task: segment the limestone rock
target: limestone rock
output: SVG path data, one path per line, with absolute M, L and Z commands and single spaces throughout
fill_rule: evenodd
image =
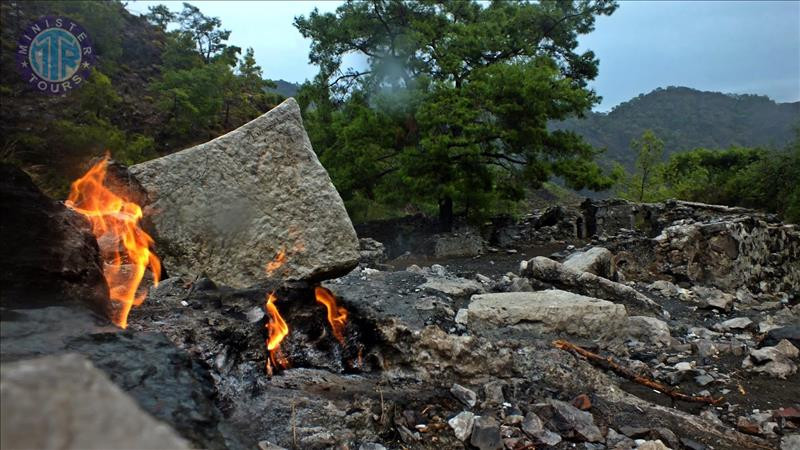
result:
M 564 266 L 576 270 L 583 272 L 587 272 L 609 279 L 614 279 L 616 275 L 614 265 L 612 261 L 613 255 L 608 249 L 601 247 L 594 247 L 586 251 L 573 253 L 563 262 Z
M 660 347 L 670 346 L 671 340 L 670 330 L 667 324 L 663 321 L 654 317 L 642 316 L 632 316 L 628 318 L 626 330 L 628 335 L 641 341 L 654 344 Z
M 450 391 L 457 399 L 470 408 L 474 407 L 477 401 L 477 394 L 473 391 L 467 388 L 456 383 L 454 383 L 451 388 Z
M 457 438 L 461 441 L 466 441 L 471 435 L 474 423 L 474 413 L 467 411 L 463 411 L 449 420 L 448 423 L 453 430 Z
M 359 238 L 359 263 L 368 267 L 373 267 L 386 261 L 386 252 L 384 244 L 372 238 Z
M 527 329 L 533 327 L 533 331 L 554 332 L 563 332 L 579 336 L 596 337 L 615 332 L 625 324 L 626 310 L 624 306 L 607 301 L 559 290 L 544 290 L 546 291 L 481 294 L 473 296 L 469 306 L 468 326 L 475 331 L 506 327 L 523 326 Z
M 800 350 L 787 340 L 782 340 L 775 346 L 751 350 L 748 358 L 743 362 L 742 367 L 753 372 L 765 373 L 778 378 L 783 379 L 797 372 L 798 366 L 792 361 L 797 359 L 800 354 Z
M 27 448 L 48 449 L 189 449 L 189 444 L 167 425 L 158 421 L 143 411 L 137 403 L 109 380 L 107 376 L 83 357 L 74 353 L 15 362 L 4 365 L 0 385 L 3 432 L 0 436 L 0 446 L 5 449 L 23 449 Z
M 206 273 L 213 280 L 235 287 L 245 287 L 266 279 L 265 266 L 281 251 L 286 251 L 286 262 L 274 275 L 289 280 L 319 280 L 345 274 L 359 261 L 359 244 L 354 230 L 340 197 L 314 152 L 304 129 L 298 105 L 291 97 L 272 110 L 235 130 L 206 143 L 163 157 L 130 167 L 130 171 L 149 195 L 144 219 L 150 224 L 158 245 L 158 251 L 171 275 Z
M 545 257 L 536 257 L 528 261 L 524 261 L 521 265 L 521 275 L 530 279 L 552 285 L 557 288 L 602 299 L 628 302 L 633 304 L 655 308 L 657 305 L 651 300 L 631 287 L 607 279 L 587 272 L 578 271 Z

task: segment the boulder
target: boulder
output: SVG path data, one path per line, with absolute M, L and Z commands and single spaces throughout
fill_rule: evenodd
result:
M 3 256 L 0 261 L 0 305 L 8 307 L 16 305 L 30 307 L 70 303 L 83 303 L 102 316 L 108 317 L 111 313 L 108 289 L 103 273 L 98 245 L 87 219 L 41 192 L 25 172 L 9 164 L 0 164 L 0 216 L 2 220 L 2 232 L 0 236 Z
M 561 289 L 606 300 L 626 302 L 638 306 L 644 306 L 656 309 L 657 305 L 647 297 L 630 287 L 587 272 L 583 272 L 573 269 L 546 257 L 536 257 L 530 260 L 521 262 L 521 275 L 535 281 Z
M 564 266 L 582 272 L 587 272 L 609 279 L 615 279 L 616 274 L 614 265 L 612 261 L 613 255 L 608 249 L 601 247 L 594 247 L 586 251 L 576 252 L 569 256 L 563 263 Z
M 156 449 L 189 449 L 189 444 L 170 427 L 147 414 L 135 401 L 110 381 L 108 377 L 82 356 L 75 354 L 64 354 L 4 364 L 0 384 L 2 433 L 0 433 L 0 446 L 5 449 Z
M 546 332 L 563 332 L 579 336 L 591 337 L 604 336 L 617 332 L 625 325 L 626 311 L 625 306 L 603 300 L 559 290 L 544 290 L 546 291 L 499 293 L 474 295 L 468 307 L 468 327 L 477 332 L 489 331 L 510 327 L 517 328 L 521 331 L 537 333 Z
M 246 287 L 266 279 L 265 265 L 285 251 L 285 262 L 273 275 L 282 279 L 316 281 L 345 274 L 357 265 L 360 256 L 358 239 L 340 197 L 314 152 L 304 129 L 299 107 L 291 97 L 272 110 L 235 130 L 201 145 L 130 167 L 130 171 L 147 193 L 145 216 L 158 245 L 157 251 L 171 275 L 193 275 L 204 273 L 213 280 L 235 287 Z
M 670 330 L 666 322 L 653 317 L 643 316 L 632 316 L 627 319 L 626 333 L 631 337 L 647 343 L 653 344 L 659 347 L 665 347 L 670 345 L 671 341 Z
M 764 373 L 782 379 L 797 372 L 798 366 L 792 361 L 797 359 L 800 354 L 800 350 L 787 340 L 782 340 L 776 346 L 757 349 L 752 349 L 748 358 L 744 360 L 742 367 L 753 372 Z

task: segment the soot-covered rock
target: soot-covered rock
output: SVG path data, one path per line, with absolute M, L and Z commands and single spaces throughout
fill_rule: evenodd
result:
M 285 263 L 274 275 L 287 280 L 320 280 L 347 273 L 359 262 L 359 246 L 357 237 L 340 197 L 314 152 L 304 129 L 299 108 L 294 99 L 288 99 L 272 110 L 231 132 L 201 145 L 130 167 L 130 171 L 146 191 L 149 199 L 145 212 L 146 219 L 151 223 L 161 256 L 171 275 L 204 274 L 225 285 L 243 288 L 266 279 L 265 264 L 280 253 L 285 251 Z
M 98 246 L 87 220 L 61 203 L 50 199 L 37 188 L 29 176 L 16 167 L 6 164 L 0 164 L 0 216 L 2 220 L 2 256 L 0 264 L 0 303 L 4 306 L 25 306 L 30 307 L 77 302 L 85 304 L 104 317 L 109 313 L 108 290 L 101 265 Z

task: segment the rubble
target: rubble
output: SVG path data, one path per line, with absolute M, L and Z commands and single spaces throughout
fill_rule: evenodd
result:
M 794 360 L 796 360 L 800 354 L 800 350 L 787 340 L 781 340 L 776 346 L 770 347 L 764 347 L 760 349 L 751 349 L 749 357 L 744 360 L 742 367 L 753 372 L 764 373 L 782 379 L 797 372 L 798 368 Z

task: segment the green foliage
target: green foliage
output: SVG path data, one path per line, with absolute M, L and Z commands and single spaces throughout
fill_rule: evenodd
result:
M 663 168 L 661 164 L 664 152 L 664 143 L 650 130 L 645 130 L 641 138 L 632 140 L 631 148 L 636 151 L 637 157 L 635 164 L 636 171 L 623 182 L 618 190 L 618 195 L 623 198 L 640 202 L 645 201 L 650 202 L 664 200 L 667 194 L 663 187 Z M 622 168 L 618 165 L 617 171 Z
M 654 163 L 651 167 L 652 181 L 644 184 L 645 188 L 641 191 L 641 171 L 626 178 L 617 191 L 621 197 L 639 201 L 659 201 L 671 198 L 708 203 L 752 208 L 780 214 L 787 221 L 800 222 L 800 138 L 796 138 L 790 145 L 781 150 L 770 150 L 759 148 L 732 147 L 724 150 L 699 148 L 694 150 L 673 154 L 668 161 Z M 654 144 L 653 136 L 638 142 L 641 156 L 641 149 Z
M 222 30 L 219 19 L 205 16 L 194 6 L 185 3 L 182 14 L 175 14 L 163 5 L 148 8 L 150 12 L 142 17 L 132 16 L 119 0 L 102 1 L 42 2 L 2 2 L 2 44 L 0 80 L 0 115 L 0 157 L 5 161 L 12 161 L 31 173 L 43 189 L 56 196 L 65 194 L 71 181 L 82 174 L 88 161 L 109 151 L 114 158 L 128 164 L 135 164 L 213 137 L 247 122 L 277 104 L 282 98 L 265 90 L 273 84 L 264 79 L 251 48 L 239 61 L 240 48 L 227 45 L 229 31 Z M 14 66 L 14 47 L 20 29 L 43 15 L 64 15 L 82 24 L 93 41 L 98 63 L 89 79 L 79 88 L 64 96 L 45 96 L 29 88 L 19 76 Z M 173 22 L 178 27 L 173 31 L 166 31 Z
M 800 122 L 800 102 L 788 103 L 776 103 L 765 96 L 749 95 L 732 95 L 713 92 L 705 92 L 683 87 L 660 88 L 632 99 L 617 106 L 609 113 L 587 112 L 586 118 L 574 118 L 551 123 L 551 128 L 570 130 L 579 134 L 595 147 L 608 149 L 604 156 L 605 163 L 620 162 L 627 170 L 633 170 L 637 155 L 629 147 L 631 140 L 641 135 L 646 130 L 650 129 L 663 141 L 666 156 L 679 152 L 699 147 L 720 149 L 734 146 L 779 148 L 788 144 L 794 137 L 793 130 Z
M 510 208 L 525 195 L 525 188 L 536 188 L 553 176 L 562 176 L 571 187 L 605 189 L 613 182 L 594 162 L 596 152 L 573 132 L 548 132 L 548 120 L 562 120 L 591 108 L 599 99 L 585 84 L 597 75 L 597 61 L 591 51 L 577 53 L 577 35 L 590 32 L 597 15 L 611 14 L 617 5 L 604 1 L 530 3 L 522 1 L 493 2 L 487 5 L 476 2 L 405 2 L 396 0 L 375 2 L 345 2 L 335 13 L 321 14 L 315 10 L 307 17 L 297 17 L 294 25 L 312 41 L 310 60 L 321 68 L 315 81 L 302 87 L 300 97 L 310 138 L 351 210 L 358 208 L 351 200 L 365 198 L 384 205 L 422 209 L 438 208 L 441 223 L 448 228 L 455 208 L 475 219 Z M 341 67 L 344 54 L 359 53 L 367 58 L 368 70 L 358 71 Z

